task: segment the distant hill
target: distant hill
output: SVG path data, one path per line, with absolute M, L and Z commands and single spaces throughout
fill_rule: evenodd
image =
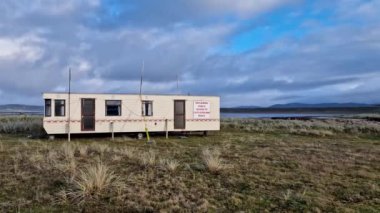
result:
M 292 103 L 287 104 L 279 104 L 273 105 L 269 107 L 253 107 L 249 106 L 243 107 L 221 108 L 221 112 L 226 113 L 293 113 L 297 114 L 302 113 L 350 113 L 354 114 L 367 113 L 380 113 L 380 108 L 379 104 L 375 104 L 371 105 L 372 104 L 350 103 L 328 103 L 314 104 Z
M 234 108 L 241 108 L 250 109 L 261 108 L 263 107 L 257 106 L 239 106 Z
M 44 107 L 42 106 L 29 105 L 17 104 L 8 104 L 4 105 L 0 105 L 0 112 L 43 112 Z
M 270 106 L 269 108 L 344 108 L 363 107 L 368 107 L 377 106 L 375 105 L 358 103 L 328 103 L 312 104 L 294 103 L 291 103 L 287 104 L 278 104 Z

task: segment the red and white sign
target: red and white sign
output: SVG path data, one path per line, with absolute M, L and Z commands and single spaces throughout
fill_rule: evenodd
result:
M 193 115 L 194 119 L 206 119 L 210 118 L 210 102 L 208 101 L 194 101 L 194 106 Z

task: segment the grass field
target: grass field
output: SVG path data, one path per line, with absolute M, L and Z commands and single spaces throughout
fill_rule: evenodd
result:
M 180 139 L 174 135 L 167 140 L 161 136 L 154 136 L 155 145 L 150 145 L 142 141 L 127 137 L 119 137 L 113 142 L 109 138 L 77 139 L 68 144 L 63 138 L 52 141 L 41 139 L 28 139 L 24 136 L 32 131 L 24 125 L 34 126 L 34 132 L 39 129 L 37 120 L 18 121 L 27 123 L 17 125 L 18 131 L 12 131 L 10 120 L 0 120 L 0 203 L 0 211 L 85 211 L 89 212 L 130 211 L 152 212 L 161 211 L 228 212 L 241 210 L 255 212 L 275 211 L 280 212 L 380 212 L 380 123 L 362 120 L 322 120 L 300 121 L 268 120 L 223 120 L 222 130 L 207 137 L 195 136 Z

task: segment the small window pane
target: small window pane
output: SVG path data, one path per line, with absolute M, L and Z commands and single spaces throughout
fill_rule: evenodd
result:
M 152 101 L 143 101 L 142 104 L 142 115 L 145 116 L 153 116 L 153 105 Z
M 121 101 L 119 100 L 109 100 L 107 101 L 106 102 L 106 116 L 120 116 L 121 114 Z
M 55 116 L 65 116 L 65 100 L 55 100 Z
M 45 99 L 45 117 L 50 117 L 51 115 L 51 99 Z

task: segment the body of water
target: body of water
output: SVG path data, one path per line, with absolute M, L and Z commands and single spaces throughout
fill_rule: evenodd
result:
M 319 113 L 221 113 L 221 118 L 329 118 L 340 117 L 345 114 L 341 114 L 325 113 L 327 114 Z
M 348 114 L 340 113 L 342 114 L 334 113 L 221 113 L 221 118 L 329 118 L 340 117 Z M 43 112 L 0 112 L 0 116 L 22 115 L 26 115 L 43 116 Z

